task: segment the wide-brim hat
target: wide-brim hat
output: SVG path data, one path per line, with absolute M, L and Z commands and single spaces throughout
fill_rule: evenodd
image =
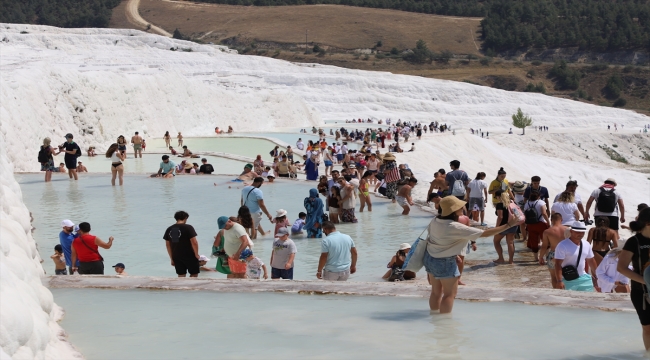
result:
M 386 161 L 394 161 L 396 160 L 395 156 L 391 153 L 387 153 L 383 156 L 383 160 Z
M 527 187 L 529 185 L 520 181 L 516 181 L 512 186 L 513 191 L 518 192 L 523 192 Z
M 442 216 L 447 216 L 461 209 L 465 206 L 466 202 L 461 200 L 454 196 L 447 196 L 440 201 L 439 205 L 442 209 Z
M 188 170 L 193 168 L 193 164 L 191 163 L 186 163 L 184 167 L 187 171 Z
M 285 216 L 287 215 L 287 211 L 283 209 L 280 209 L 276 211 L 276 218 L 280 217 Z
M 403 250 L 410 249 L 411 247 L 411 245 L 407 243 L 404 243 L 400 244 L 399 250 Z

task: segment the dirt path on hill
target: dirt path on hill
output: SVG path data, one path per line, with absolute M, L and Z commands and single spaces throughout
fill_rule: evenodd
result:
M 140 16 L 138 8 L 140 4 L 140 0 L 129 0 L 125 8 L 125 15 L 127 19 L 132 25 L 146 29 L 154 33 L 172 38 L 172 34 L 157 26 L 148 22 Z M 148 25 L 151 28 L 147 29 Z

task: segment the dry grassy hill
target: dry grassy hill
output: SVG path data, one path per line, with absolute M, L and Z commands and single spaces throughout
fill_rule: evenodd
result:
M 184 35 L 210 42 L 218 43 L 227 38 L 238 37 L 242 41 L 272 42 L 291 44 L 305 44 L 305 30 L 309 31 L 307 42 L 343 49 L 372 48 L 380 40 L 384 48 L 389 50 L 393 47 L 400 49 L 412 48 L 418 39 L 424 39 L 434 51 L 450 50 L 455 53 L 479 55 L 477 42 L 480 18 L 460 18 L 430 15 L 390 10 L 331 5 L 315 5 L 268 7 L 240 6 L 195 3 L 184 1 L 154 0 L 140 0 L 139 11 L 141 16 L 148 21 L 170 32 L 178 28 Z M 135 27 L 124 17 L 126 1 L 114 10 L 111 27 Z
M 336 5 L 316 5 L 265 7 L 221 5 L 172 0 L 124 0 L 113 12 L 111 27 L 145 29 L 141 21 L 156 25 L 170 33 L 177 29 L 193 41 L 221 43 L 237 49 L 240 53 L 272 57 L 296 62 L 319 63 L 357 69 L 382 71 L 467 82 L 514 91 L 523 91 L 528 84 L 544 84 L 548 95 L 568 98 L 611 107 L 614 101 L 605 97 L 603 90 L 611 74 L 620 73 L 627 86 L 621 93 L 627 102 L 625 108 L 650 115 L 650 69 L 646 67 L 631 67 L 609 66 L 595 71 L 591 65 L 568 64 L 584 73 L 579 90 L 557 90 L 555 81 L 547 77 L 553 63 L 521 62 L 516 58 L 499 58 L 489 59 L 482 56 L 479 50 L 481 44 L 479 39 L 480 19 L 439 16 L 391 10 L 353 7 Z M 393 47 L 401 50 L 413 48 L 418 39 L 424 40 L 432 51 L 439 53 L 448 49 L 455 55 L 449 62 L 435 62 L 428 64 L 412 64 L 389 52 Z M 139 8 L 139 14 L 145 20 L 134 22 L 132 12 L 127 16 L 127 3 L 131 3 L 131 9 Z M 354 50 L 373 48 L 379 40 L 383 43 L 374 54 L 363 54 Z M 312 47 L 316 44 L 327 51 L 313 54 Z M 308 30 L 308 45 L 305 49 L 305 30 Z

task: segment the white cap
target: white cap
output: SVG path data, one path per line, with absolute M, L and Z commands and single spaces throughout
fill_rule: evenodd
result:
M 61 227 L 74 227 L 75 224 L 70 220 L 68 219 L 66 219 L 61 222 Z
M 197 260 L 202 261 L 209 262 L 210 260 L 207 256 L 203 255 L 200 255 L 199 259 Z

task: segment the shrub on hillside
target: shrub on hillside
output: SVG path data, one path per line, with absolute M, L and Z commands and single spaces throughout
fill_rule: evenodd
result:
M 490 58 L 486 57 L 483 58 L 479 60 L 480 64 L 484 66 L 488 66 L 491 60 Z
M 427 63 L 425 62 L 431 63 L 434 55 L 428 48 L 425 42 L 421 39 L 416 42 L 416 48 L 411 51 L 403 56 L 404 60 L 413 63 L 420 64 Z
M 556 82 L 558 90 L 574 90 L 578 89 L 580 81 L 583 76 L 581 71 L 572 69 L 568 67 L 566 62 L 562 60 L 563 61 L 556 62 L 553 68 L 549 71 L 548 76 L 550 78 L 554 78 Z
M 621 92 L 624 88 L 624 84 L 623 80 L 619 74 L 615 73 L 609 78 L 607 83 L 603 90 L 607 98 L 611 99 L 615 99 L 620 97 Z
M 613 104 L 614 107 L 624 107 L 627 103 L 626 99 L 622 98 L 618 98 Z

